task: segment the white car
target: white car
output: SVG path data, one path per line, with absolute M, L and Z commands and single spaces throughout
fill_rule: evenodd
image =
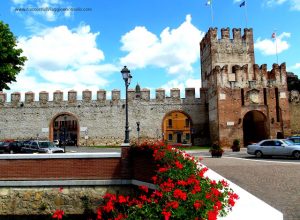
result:
M 267 140 L 263 140 L 258 143 L 252 144 L 247 146 L 247 153 L 253 155 L 257 155 L 255 156 L 259 158 L 265 156 L 292 156 L 297 159 L 300 159 L 300 145 L 298 145 L 289 140 L 285 139 L 265 139 Z

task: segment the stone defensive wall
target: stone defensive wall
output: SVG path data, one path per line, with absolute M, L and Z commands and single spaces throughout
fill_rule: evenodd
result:
M 0 129 L 1 127 L 0 139 L 29 139 L 33 138 L 48 139 L 52 140 L 53 136 L 53 124 L 55 119 L 59 116 L 64 114 L 72 116 L 76 119 L 78 124 L 79 144 L 84 145 L 118 145 L 122 143 L 124 138 L 125 122 L 125 100 L 120 98 L 121 94 L 120 90 L 113 90 L 111 93 L 111 99 L 107 99 L 106 90 L 101 90 L 97 91 L 96 100 L 92 100 L 92 92 L 88 90 L 82 91 L 82 99 L 79 101 L 77 91 L 72 90 L 68 92 L 68 100 L 63 100 L 64 95 L 62 91 L 55 91 L 53 94 L 53 100 L 49 100 L 49 93 L 44 91 L 40 92 L 38 98 L 35 102 L 36 94 L 32 92 L 25 93 L 25 98 L 23 102 L 20 93 L 16 92 L 11 94 L 11 101 L 7 102 L 7 93 L 0 93 Z M 170 95 L 168 98 L 164 89 L 156 89 L 154 99 L 150 98 L 150 89 L 141 89 L 140 94 L 129 88 L 128 95 L 129 114 L 130 140 L 137 140 L 136 122 L 140 122 L 140 132 L 139 134 L 141 139 L 161 139 L 163 134 L 163 119 L 169 112 L 178 111 L 185 113 L 191 120 L 195 143 L 202 144 L 208 142 L 208 137 L 203 135 L 208 122 L 208 117 L 205 104 L 200 98 L 195 98 L 195 88 L 185 88 L 185 98 L 180 97 L 180 90 L 175 88 L 170 90 Z
M 290 107 L 291 120 L 291 124 L 292 134 L 296 135 L 300 135 L 300 92 L 298 91 L 291 91 L 290 94 L 289 99 L 290 103 L 289 107 Z

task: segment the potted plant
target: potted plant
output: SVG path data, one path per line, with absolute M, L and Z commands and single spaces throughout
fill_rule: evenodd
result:
M 209 151 L 211 153 L 212 157 L 222 157 L 222 155 L 224 151 L 220 145 L 219 146 L 218 142 L 216 142 L 212 144 Z
M 232 151 L 235 152 L 239 152 L 240 150 L 240 140 L 239 139 L 235 139 L 233 142 L 233 145 L 231 147 Z

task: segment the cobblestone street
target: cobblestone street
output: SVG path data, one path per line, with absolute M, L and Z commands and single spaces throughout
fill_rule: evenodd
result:
M 247 160 L 236 158 L 228 158 L 224 157 L 220 158 L 214 158 L 204 157 L 202 163 L 211 169 L 238 185 L 270 205 L 282 212 L 284 216 L 284 220 L 300 220 L 300 163 L 296 162 L 285 162 L 273 161 L 271 162 L 263 160 Z M 269 219 L 272 219 L 271 215 Z

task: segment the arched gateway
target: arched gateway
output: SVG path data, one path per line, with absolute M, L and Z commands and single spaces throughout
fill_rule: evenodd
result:
M 178 110 L 179 111 L 172 111 L 166 114 L 163 120 L 163 139 L 170 144 L 178 144 L 176 143 L 183 144 L 191 144 L 192 142 L 191 130 L 192 122 L 190 116 L 183 112 Z
M 244 145 L 246 146 L 250 143 L 257 142 L 267 138 L 269 138 L 269 132 L 267 120 L 266 116 L 261 112 L 256 110 L 254 110 L 246 113 L 243 120 L 243 125 Z
M 78 118 L 74 115 L 70 113 L 61 113 L 53 117 L 50 124 L 50 140 L 58 140 L 63 144 L 70 146 L 78 145 L 79 129 L 79 127 Z

